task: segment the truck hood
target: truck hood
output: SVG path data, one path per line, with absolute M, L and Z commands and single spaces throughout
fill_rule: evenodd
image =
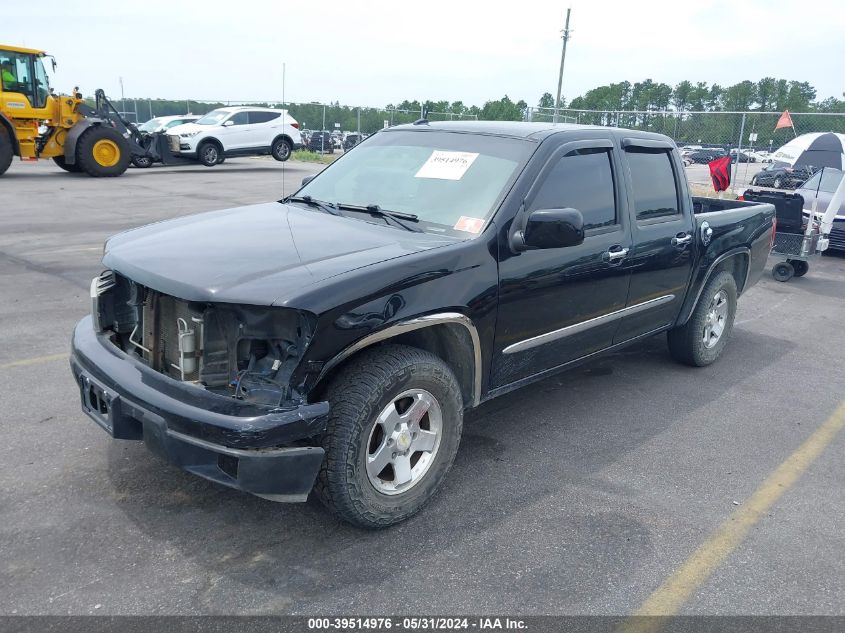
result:
M 454 243 L 456 238 L 414 232 L 378 225 L 356 218 L 335 216 L 293 204 L 275 202 L 206 213 L 157 223 L 118 234 L 107 241 L 103 261 L 104 265 L 143 285 L 166 294 L 191 301 L 270 305 L 290 298 L 309 285 L 359 268 Z

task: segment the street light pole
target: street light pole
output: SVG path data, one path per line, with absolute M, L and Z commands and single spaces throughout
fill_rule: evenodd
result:
M 567 11 L 565 25 L 562 38 L 563 39 L 561 59 L 559 74 L 559 78 L 553 118 L 553 123 L 557 123 L 559 118 L 559 112 L 561 105 L 561 98 L 562 82 L 567 44 L 570 34 L 569 24 L 570 20 L 571 8 L 568 8 Z

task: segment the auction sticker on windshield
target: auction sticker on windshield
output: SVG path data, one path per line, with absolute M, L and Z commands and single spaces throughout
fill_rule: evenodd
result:
M 422 166 L 415 175 L 416 178 L 425 178 L 451 180 L 460 180 L 479 155 L 478 153 L 451 151 L 434 150 L 429 158 Z
M 484 220 L 482 219 L 464 216 L 461 216 L 453 227 L 454 229 L 471 233 L 478 234 L 481 230 L 484 224 Z

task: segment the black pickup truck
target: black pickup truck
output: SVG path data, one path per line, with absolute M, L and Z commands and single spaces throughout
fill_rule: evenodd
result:
M 738 297 L 760 278 L 773 240 L 773 205 L 691 197 L 677 149 L 668 137 L 622 129 L 508 122 L 420 123 L 379 131 L 284 200 L 176 219 L 128 231 L 107 240 L 103 260 L 106 270 L 91 282 L 92 314 L 77 325 L 72 338 L 71 367 L 87 414 L 116 439 L 140 440 L 168 461 L 209 480 L 277 501 L 304 501 L 313 488 L 339 517 L 363 527 L 384 527 L 409 517 L 429 499 L 446 475 L 458 449 L 464 410 L 598 355 L 665 331 L 673 358 L 699 367 L 717 360 L 731 333 Z

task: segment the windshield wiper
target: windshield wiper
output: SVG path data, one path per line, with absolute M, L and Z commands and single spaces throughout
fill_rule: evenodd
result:
M 338 203 L 337 207 L 343 209 L 365 212 L 375 216 L 384 218 L 395 225 L 412 232 L 424 232 L 421 228 L 409 225 L 403 221 L 419 222 L 419 217 L 414 214 L 383 209 L 378 204 L 362 205 L 358 205 Z
M 312 198 L 309 194 L 304 196 L 290 196 L 284 199 L 283 202 L 299 202 L 304 203 L 310 206 L 314 206 L 327 213 L 338 216 L 344 215 L 339 211 L 335 205 Z

